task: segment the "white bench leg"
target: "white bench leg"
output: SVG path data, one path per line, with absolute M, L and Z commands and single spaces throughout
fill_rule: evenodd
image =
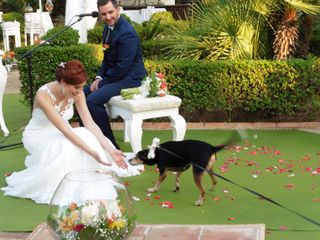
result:
M 180 115 L 178 114 L 174 114 L 176 115 L 170 115 L 169 117 L 171 121 L 171 127 L 173 131 L 173 139 L 174 141 L 178 141 L 183 140 L 185 135 L 186 129 L 186 122 L 184 118 Z
M 130 142 L 129 133 L 129 120 L 127 120 L 123 119 L 124 128 L 123 137 L 124 142 L 128 143 Z
M 134 153 L 136 153 L 142 149 L 141 143 L 142 139 L 142 119 L 134 118 L 133 119 L 128 121 L 128 129 L 124 131 L 127 131 L 131 146 Z

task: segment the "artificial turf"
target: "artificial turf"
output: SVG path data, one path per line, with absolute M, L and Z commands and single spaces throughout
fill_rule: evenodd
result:
M 203 184 L 207 190 L 207 197 L 203 206 L 197 208 L 193 204 L 198 196 L 198 192 L 194 184 L 190 169 L 182 175 L 180 192 L 176 193 L 172 192 L 174 176 L 170 174 L 157 193 L 148 196 L 144 190 L 152 185 L 158 174 L 155 167 L 146 167 L 145 171 L 139 176 L 122 179 L 127 183 L 129 192 L 138 200 L 135 204 L 139 223 L 154 224 L 160 223 L 173 224 L 244 224 L 265 223 L 267 231 L 266 236 L 267 240 L 297 239 L 320 240 L 320 227 L 313 224 L 289 211 L 258 197 L 239 187 L 220 179 L 214 192 L 209 191 L 210 184 L 209 177 L 205 176 L 203 180 Z M 215 167 L 216 172 L 240 185 L 256 191 L 285 206 L 320 223 L 320 163 L 320 134 L 294 130 L 250 130 L 246 141 L 239 142 L 237 146 L 224 150 L 218 154 L 218 161 Z M 31 231 L 40 223 L 45 221 L 48 211 L 48 205 L 38 205 L 29 200 L 4 196 L 0 192 L 0 231 Z M 29 110 L 18 101 L 19 95 L 5 95 L 4 104 L 4 112 L 6 121 L 11 134 L 1 145 L 21 142 L 21 128 L 27 121 L 30 116 Z M 9 150 L 0 150 L 0 186 L 5 186 L 4 177 L 5 173 L 24 169 L 23 161 L 27 153 L 23 148 Z M 222 144 L 234 131 L 212 130 L 187 130 L 186 139 L 199 139 L 214 144 Z M 143 140 L 143 147 L 150 145 L 153 137 L 158 137 L 163 142 L 172 139 L 172 131 L 144 131 Z M 115 131 L 116 137 L 123 151 L 130 151 L 130 146 L 121 141 L 122 131 Z M 170 201 L 175 208 L 163 208 L 160 203 L 164 201 Z

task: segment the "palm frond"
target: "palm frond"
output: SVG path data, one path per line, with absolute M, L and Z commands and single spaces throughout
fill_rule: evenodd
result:
M 319 5 L 315 5 L 301 1 L 302 0 L 285 0 L 287 3 L 296 9 L 308 14 L 315 15 L 320 13 L 320 7 Z

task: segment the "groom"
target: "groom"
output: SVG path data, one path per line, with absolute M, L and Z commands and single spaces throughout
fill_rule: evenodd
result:
M 100 68 L 94 81 L 84 89 L 89 110 L 94 120 L 101 129 L 104 135 L 119 149 L 119 147 L 115 140 L 110 124 L 108 115 L 104 106 L 112 96 L 120 95 L 120 89 L 136 87 L 141 86 L 141 81 L 146 75 L 139 38 L 135 30 L 120 14 L 120 8 L 116 0 L 98 0 L 97 3 L 98 8 L 101 19 L 105 24 L 103 35 L 103 44 L 104 58 Z

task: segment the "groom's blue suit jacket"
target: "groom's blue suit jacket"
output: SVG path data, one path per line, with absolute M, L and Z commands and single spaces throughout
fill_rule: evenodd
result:
M 140 42 L 139 38 L 134 28 L 121 16 L 120 17 L 112 31 L 107 24 L 105 25 L 103 33 L 103 43 L 109 45 L 108 49 L 104 50 L 104 58 L 101 65 L 100 69 L 97 75 L 100 76 L 108 82 L 113 82 L 129 78 L 129 79 L 141 81 L 145 77 L 146 73 L 144 65 L 143 60 Z

